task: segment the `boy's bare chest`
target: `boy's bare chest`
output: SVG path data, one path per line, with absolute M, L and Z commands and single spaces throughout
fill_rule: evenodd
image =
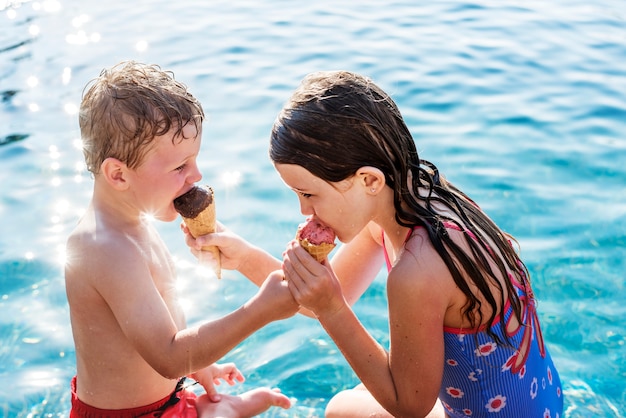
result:
M 135 244 L 140 247 L 140 252 L 149 271 L 153 284 L 168 308 L 172 317 L 179 326 L 184 326 L 184 317 L 179 305 L 179 299 L 177 293 L 177 276 L 174 262 L 168 249 L 156 229 L 150 225 L 135 236 Z

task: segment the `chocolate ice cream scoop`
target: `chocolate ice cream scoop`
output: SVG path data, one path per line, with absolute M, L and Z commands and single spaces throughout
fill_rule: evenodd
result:
M 213 191 L 211 187 L 207 186 L 195 186 L 187 192 L 174 200 L 174 208 L 182 217 L 192 219 L 196 217 L 213 202 Z
M 208 186 L 195 186 L 184 194 L 174 200 L 174 208 L 182 217 L 190 233 L 194 238 L 216 232 L 216 210 L 213 189 Z M 221 279 L 221 264 L 219 248 L 216 246 L 204 246 L 202 250 L 212 252 L 215 262 L 214 269 L 217 277 Z

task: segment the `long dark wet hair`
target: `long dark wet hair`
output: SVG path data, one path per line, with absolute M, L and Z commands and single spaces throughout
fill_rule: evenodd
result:
M 387 185 L 394 190 L 395 221 L 406 227 L 420 226 L 425 228 L 432 244 L 447 266 L 455 282 L 467 297 L 467 302 L 463 308 L 463 314 L 475 328 L 485 322 L 480 300 L 464 277 L 468 276 L 492 309 L 487 323 L 491 325 L 498 315 L 498 297 L 501 308 L 499 315 L 503 326 L 506 295 L 520 324 L 522 317 L 522 306 L 514 285 L 510 280 L 504 280 L 504 289 L 497 277 L 512 274 L 526 292 L 528 297 L 532 297 L 528 272 L 511 243 L 512 237 L 499 229 L 494 223 L 468 196 L 442 177 L 434 164 L 419 157 L 413 138 L 396 104 L 385 92 L 366 77 L 345 71 L 311 73 L 305 78 L 277 117 L 271 132 L 269 155 L 274 163 L 299 165 L 326 182 L 338 182 L 352 176 L 363 166 L 371 166 L 379 169 L 384 173 Z M 448 235 L 445 223 L 452 223 L 465 232 L 466 242 L 470 250 L 466 251 Z M 503 341 L 487 326 L 486 332 L 497 341 Z M 500 295 L 494 295 L 490 290 L 490 283 L 498 287 Z M 442 213 L 441 207 L 455 214 L 453 218 Z

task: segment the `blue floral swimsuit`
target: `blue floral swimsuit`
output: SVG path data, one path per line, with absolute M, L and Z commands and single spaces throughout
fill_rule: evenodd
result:
M 439 397 L 448 415 L 454 417 L 561 418 L 563 409 L 563 398 L 559 376 L 549 353 L 545 347 L 535 306 L 535 301 L 531 288 L 526 288 L 511 275 L 510 279 L 516 288 L 523 308 L 521 320 L 522 324 L 508 334 L 508 344 L 502 345 L 493 340 L 485 331 L 485 326 L 475 329 L 456 329 L 444 327 L 445 361 Z M 503 341 L 507 341 L 504 334 L 509 327 L 501 325 L 498 317 L 492 325 L 492 329 Z M 511 305 L 507 302 L 505 308 L 505 325 L 515 318 Z M 385 250 L 387 266 L 391 270 L 391 263 Z M 459 229 L 454 225 L 446 225 L 447 228 Z

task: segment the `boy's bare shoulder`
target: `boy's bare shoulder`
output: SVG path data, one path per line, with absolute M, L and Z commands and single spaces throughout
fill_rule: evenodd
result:
M 135 240 L 131 239 L 128 234 L 114 229 L 94 228 L 89 225 L 79 224 L 67 238 L 66 255 L 66 281 L 77 279 L 94 282 L 104 277 L 117 275 L 119 271 L 124 269 L 129 265 L 135 264 L 141 255 L 141 251 Z
M 67 242 L 68 251 L 74 251 L 79 254 L 92 255 L 103 253 L 114 253 L 126 251 L 135 247 L 134 241 L 126 231 L 121 231 L 113 228 L 97 227 L 89 222 L 80 222 L 69 236 Z

